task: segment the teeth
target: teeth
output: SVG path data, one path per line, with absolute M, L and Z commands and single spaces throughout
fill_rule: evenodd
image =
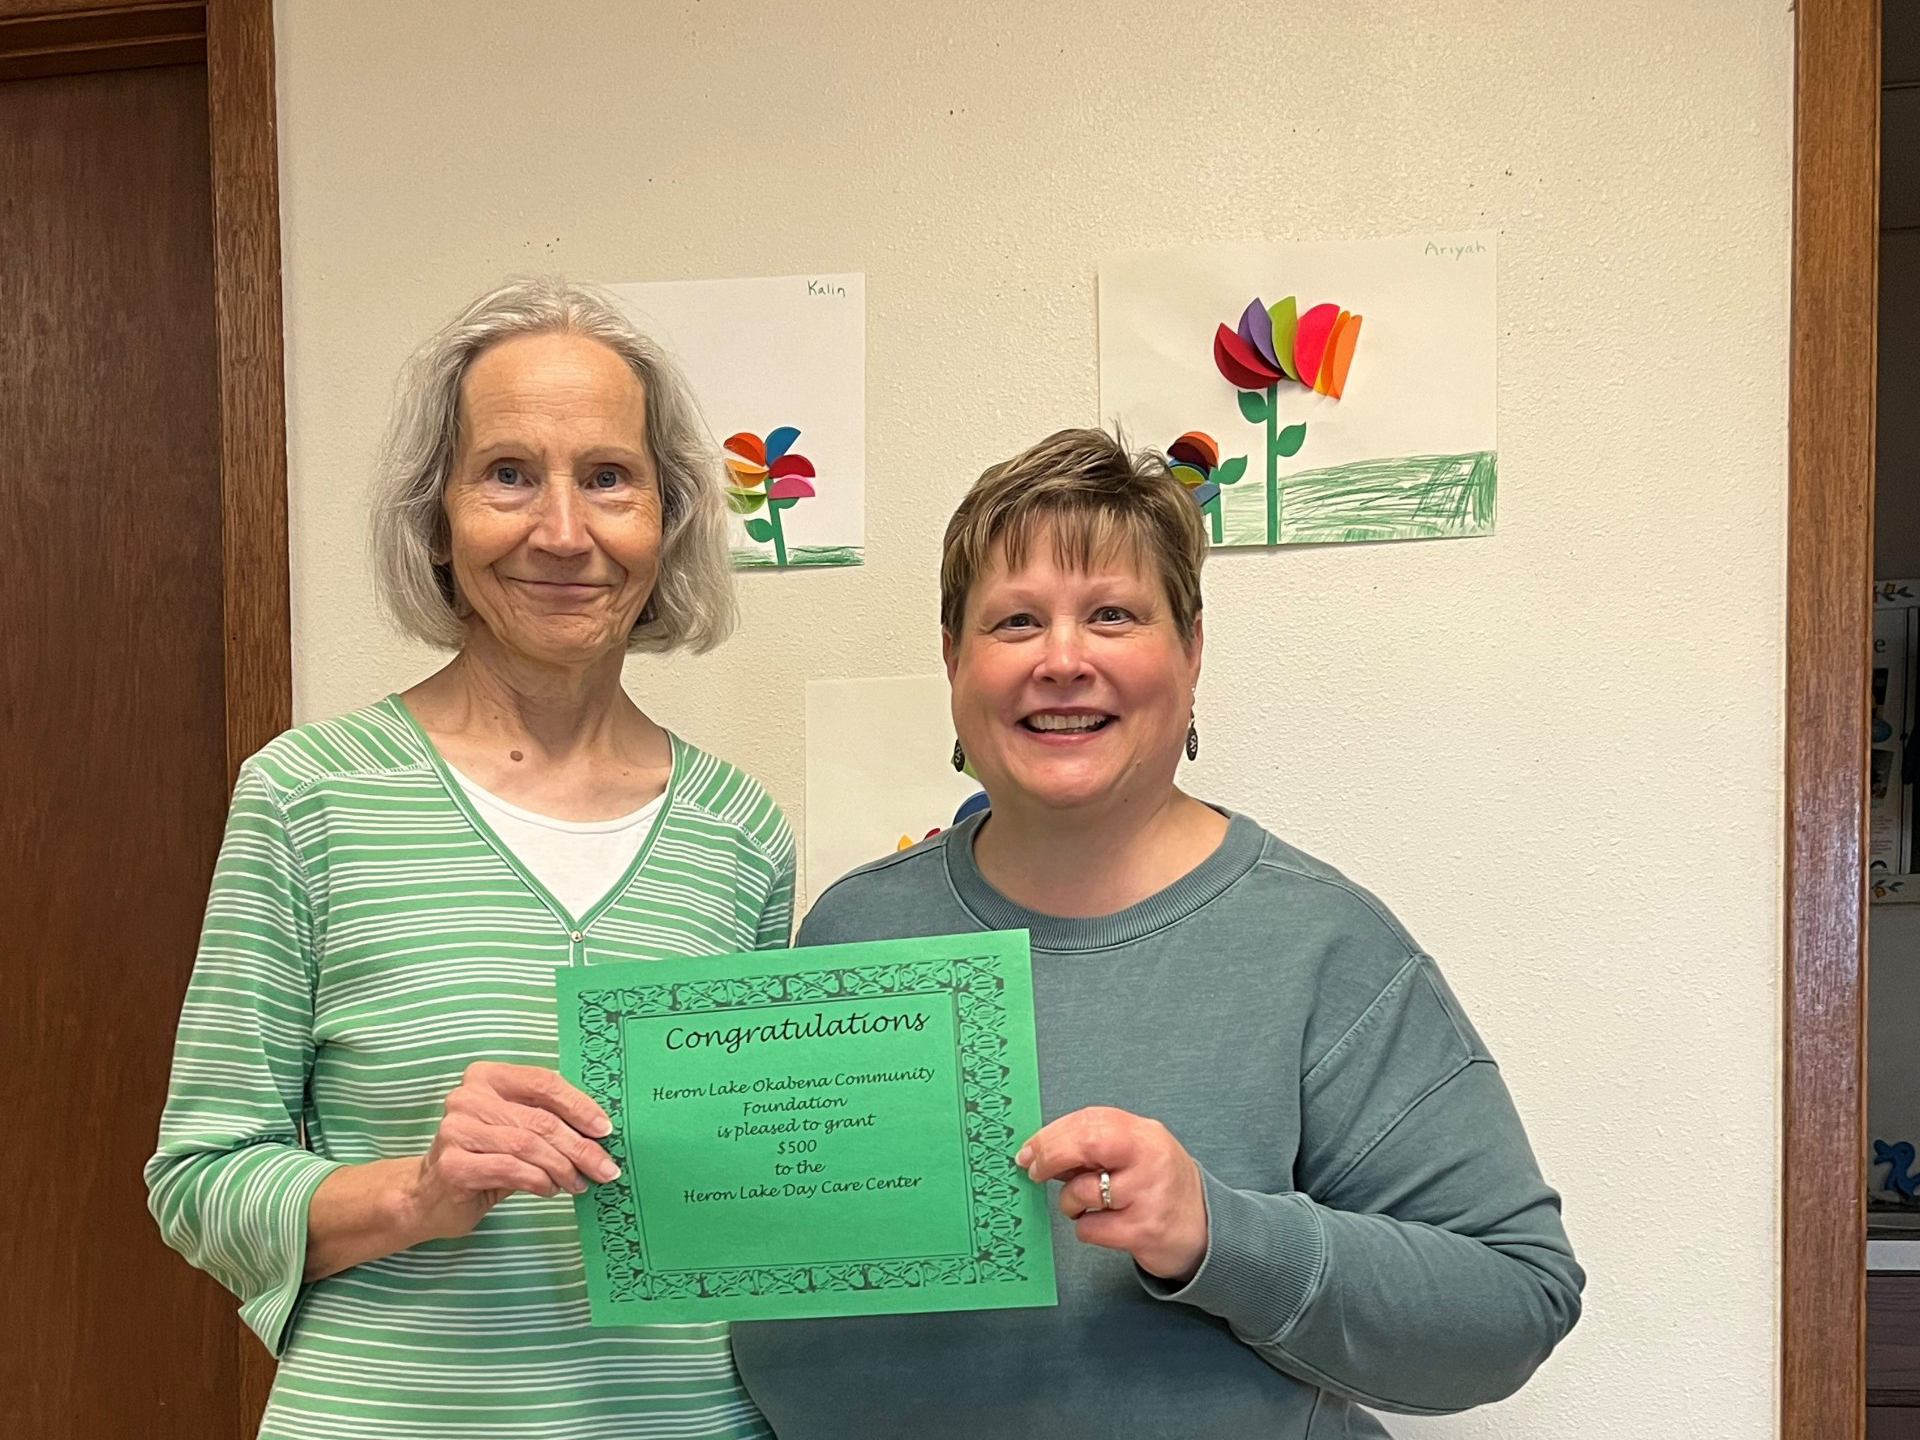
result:
M 1042 731 L 1083 731 L 1095 729 L 1104 724 L 1107 717 L 1094 715 L 1076 715 L 1072 716 L 1039 714 L 1028 717 L 1027 724 L 1032 728 Z

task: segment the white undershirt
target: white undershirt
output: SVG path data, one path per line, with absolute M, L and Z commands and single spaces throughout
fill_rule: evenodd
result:
M 626 873 L 645 840 L 661 808 L 664 794 L 628 815 L 600 821 L 574 822 L 537 814 L 495 796 L 455 769 L 451 771 L 482 818 L 519 861 L 577 920 L 587 914 Z

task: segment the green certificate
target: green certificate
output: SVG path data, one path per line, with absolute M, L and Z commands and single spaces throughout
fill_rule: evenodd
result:
M 615 1325 L 1045 1306 L 1056 1302 L 1047 1195 L 1012 1164 L 1015 1148 L 1040 1125 L 1028 938 L 1024 930 L 575 968 L 557 972 L 561 1072 L 602 1106 L 615 1126 L 604 1144 L 622 1175 L 575 1198 L 594 1323 Z

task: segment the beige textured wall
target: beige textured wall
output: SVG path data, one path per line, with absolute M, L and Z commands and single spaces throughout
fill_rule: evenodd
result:
M 868 558 L 864 570 L 746 578 L 743 633 L 712 658 L 631 665 L 629 685 L 662 720 L 757 772 L 803 827 L 802 696 L 806 679 L 933 669 L 936 536 L 952 502 L 980 467 L 1058 425 L 1096 420 L 1094 272 L 1103 250 L 1219 238 L 1360 236 L 1488 226 L 1501 231 L 1501 532 L 1493 540 L 1223 555 L 1211 565 L 1198 791 L 1244 810 L 1383 893 L 1444 965 L 1501 1057 L 1592 1277 L 1587 1321 L 1529 1391 L 1503 1407 L 1395 1428 L 1406 1435 L 1544 1440 L 1753 1440 L 1773 1421 L 1785 412 L 1792 13 L 1774 0 L 1275 3 L 940 4 L 874 0 L 617 4 L 281 0 L 279 31 L 298 715 L 335 713 L 407 683 L 431 661 L 378 623 L 362 561 L 368 462 L 399 358 L 452 307 L 504 272 L 540 266 L 605 280 L 865 270 L 870 291 Z

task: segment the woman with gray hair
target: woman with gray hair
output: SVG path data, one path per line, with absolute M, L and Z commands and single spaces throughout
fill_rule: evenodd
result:
M 782 946 L 789 940 L 793 844 L 782 815 L 752 779 L 665 730 L 631 701 L 620 680 L 630 650 L 709 649 L 730 630 L 733 608 L 717 461 L 686 386 L 662 353 L 600 296 L 557 281 L 526 281 L 487 293 L 420 349 L 407 370 L 379 478 L 373 544 L 382 598 L 409 634 L 455 652 L 449 664 L 400 696 L 282 735 L 242 768 L 184 1010 L 158 1151 L 146 1169 L 151 1208 L 169 1243 L 238 1294 L 242 1316 L 281 1360 L 261 1435 L 312 1437 L 736 1437 L 768 1433 L 736 1379 L 723 1326 L 592 1328 L 568 1197 L 618 1172 L 596 1140 L 611 1128 L 596 1104 L 559 1078 L 552 988 L 557 967 Z

